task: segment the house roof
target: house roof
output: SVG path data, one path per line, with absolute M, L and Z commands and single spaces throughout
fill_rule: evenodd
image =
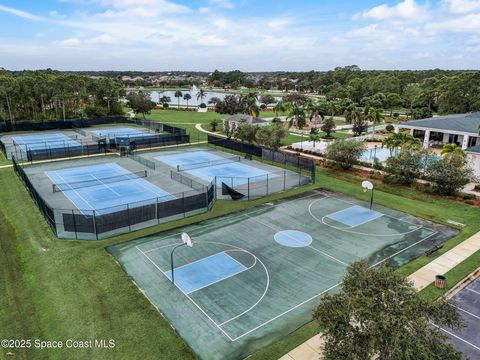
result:
M 265 123 L 268 121 L 266 120 L 254 117 L 249 115 L 240 114 L 236 114 L 227 118 L 228 121 L 235 122 L 246 122 L 252 124 L 258 124 Z
M 480 154 L 480 145 L 475 145 L 477 146 L 473 146 L 466 149 L 466 152 L 472 153 L 476 153 Z
M 478 134 L 480 123 L 480 112 L 476 112 L 472 113 L 458 114 L 434 117 L 426 119 L 416 120 L 417 121 L 402 122 L 398 124 L 401 128 L 403 126 L 411 128 L 412 127 L 427 128 L 435 130 L 455 131 L 456 132 L 471 133 Z

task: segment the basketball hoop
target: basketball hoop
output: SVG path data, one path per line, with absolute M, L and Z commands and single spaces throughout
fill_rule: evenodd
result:
M 194 246 L 193 245 L 193 244 L 192 240 L 188 234 L 184 232 L 184 233 L 181 234 L 181 238 L 183 243 L 190 247 Z
M 170 259 L 171 257 L 171 279 L 173 285 L 174 283 L 174 257 L 173 259 L 174 252 L 176 249 L 182 246 L 186 246 L 191 247 L 193 246 L 193 243 L 191 237 L 185 232 L 181 234 L 181 238 L 182 242 L 181 244 L 177 245 L 172 249 Z
M 371 209 L 372 209 L 373 201 L 374 186 L 373 185 L 370 181 L 364 180 L 361 185 L 364 193 L 365 193 L 369 190 L 371 190 L 370 208 Z

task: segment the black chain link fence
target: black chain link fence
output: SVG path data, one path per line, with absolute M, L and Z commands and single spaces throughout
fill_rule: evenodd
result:
M 171 221 L 200 213 L 211 209 L 215 200 L 215 190 L 213 182 L 207 186 L 197 183 L 178 174 L 173 179 L 184 184 L 190 183 L 192 190 L 184 192 L 114 207 L 94 210 L 60 209 L 51 207 L 43 198 L 35 188 L 25 172 L 21 164 L 12 158 L 14 169 L 25 185 L 57 237 L 71 239 L 95 240 L 152 226 L 161 223 Z

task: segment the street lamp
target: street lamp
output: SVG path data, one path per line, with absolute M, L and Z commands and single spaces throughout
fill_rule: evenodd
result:
M 370 208 L 370 210 L 372 209 L 373 201 L 374 188 L 373 184 L 369 181 L 366 180 L 362 182 L 362 186 L 363 190 L 365 193 L 369 190 L 371 190 Z
M 171 280 L 173 285 L 174 283 L 174 264 L 173 259 L 174 251 L 178 248 L 185 245 L 189 247 L 192 247 L 193 245 L 192 239 L 190 237 L 187 233 L 182 233 L 181 236 L 182 243 L 174 247 L 171 252 Z

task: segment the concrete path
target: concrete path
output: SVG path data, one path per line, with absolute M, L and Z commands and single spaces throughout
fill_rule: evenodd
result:
M 408 277 L 414 284 L 415 288 L 419 291 L 423 289 L 435 281 L 435 275 L 443 275 L 458 265 L 463 261 L 480 249 L 480 232 L 479 232 L 423 267 Z M 322 358 L 322 339 L 320 334 L 308 340 L 283 356 L 278 360 L 317 360 Z
M 207 130 L 203 128 L 201 123 L 197 123 L 195 126 L 195 128 L 199 131 L 209 134 L 214 135 L 219 137 L 223 137 L 226 138 L 227 136 L 225 135 L 210 131 Z
M 4 165 L 0 166 L 0 169 L 5 168 L 9 168 L 13 166 L 13 164 L 6 164 L 8 165 Z

